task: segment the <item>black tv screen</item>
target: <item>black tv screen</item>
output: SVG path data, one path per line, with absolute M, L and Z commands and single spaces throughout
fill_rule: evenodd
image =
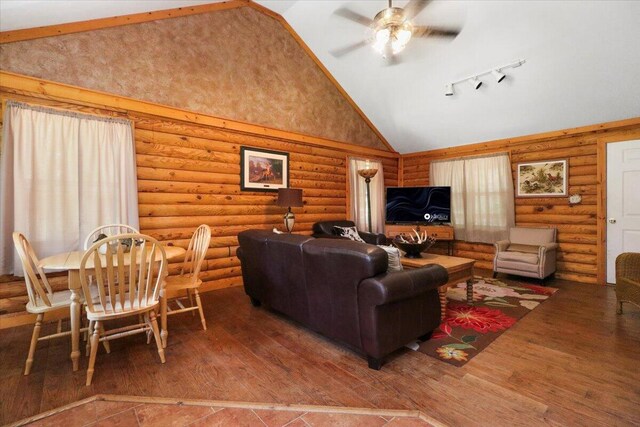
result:
M 386 223 L 398 224 L 437 223 L 447 223 L 451 222 L 451 187 L 433 187 L 387 187 L 386 192 Z

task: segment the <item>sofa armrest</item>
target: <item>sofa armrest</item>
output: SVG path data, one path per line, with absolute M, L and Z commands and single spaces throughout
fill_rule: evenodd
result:
M 501 240 L 496 242 L 495 241 L 494 246 L 497 252 L 502 252 L 506 250 L 510 244 L 510 241 L 508 240 Z
M 541 256 L 546 252 L 550 251 L 555 250 L 558 248 L 558 244 L 556 243 L 546 243 L 539 245 L 539 256 Z
M 358 298 L 360 302 L 372 306 L 378 306 L 410 298 L 420 294 L 439 287 L 447 283 L 448 279 L 448 274 L 445 268 L 439 265 L 432 264 L 421 268 L 387 273 L 363 280 L 360 284 L 358 291 Z
M 386 245 L 387 241 L 386 235 L 379 233 L 371 233 L 364 231 L 357 230 L 360 236 L 366 243 L 376 245 Z

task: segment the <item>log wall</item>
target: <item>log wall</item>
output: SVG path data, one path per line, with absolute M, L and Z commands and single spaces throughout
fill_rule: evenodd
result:
M 287 140 L 279 130 L 276 137 L 269 136 L 268 129 L 259 134 L 200 124 L 198 120 L 177 120 L 140 111 L 77 101 L 73 91 L 68 92 L 68 98 L 3 87 L 0 91 L 2 103 L 8 99 L 90 113 L 128 118 L 134 122 L 135 134 L 141 232 L 153 236 L 166 244 L 186 247 L 195 228 L 204 222 L 212 228 L 212 239 L 201 273 L 204 291 L 242 284 L 239 261 L 235 256 L 238 232 L 251 228 L 270 229 L 274 227 L 283 228 L 282 220 L 285 210 L 276 206 L 277 193 L 240 191 L 240 146 L 247 146 L 289 152 L 290 187 L 303 189 L 303 207 L 293 209 L 296 216 L 295 233 L 310 234 L 313 222 L 324 220 L 343 219 L 347 216 L 347 192 L 346 169 L 348 156 L 362 155 L 366 148 L 327 140 L 325 146 L 315 138 L 312 143 L 300 142 L 306 137 L 294 134 Z M 0 277 L 0 313 L 23 311 L 26 300 L 24 284 L 14 277 Z M 369 150 L 366 155 L 383 161 L 385 185 L 398 185 L 398 159 L 396 153 Z M 54 288 L 66 289 L 66 276 L 53 278 Z M 170 274 L 177 274 L 179 262 L 170 263 Z
M 604 202 L 602 195 L 604 180 L 598 178 L 599 169 L 604 168 L 605 160 L 602 154 L 598 154 L 606 143 L 640 138 L 640 125 L 636 119 L 606 126 L 590 126 L 581 131 L 569 130 L 517 138 L 409 154 L 402 157 L 401 183 L 405 186 L 429 185 L 430 161 L 501 152 L 509 152 L 511 159 L 515 189 L 517 163 L 565 158 L 569 160 L 569 194 L 582 194 L 582 203 L 570 206 L 567 198 L 515 198 L 516 226 L 548 227 L 552 226 L 558 228 L 558 269 L 556 277 L 588 284 L 602 283 L 603 276 L 601 263 L 604 239 L 601 235 L 606 212 L 598 218 Z M 456 241 L 454 245 L 454 255 L 475 259 L 478 267 L 492 269 L 493 245 Z

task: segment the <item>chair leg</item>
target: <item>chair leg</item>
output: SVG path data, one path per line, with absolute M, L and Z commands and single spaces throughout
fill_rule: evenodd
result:
M 33 331 L 29 350 L 26 362 L 25 367 L 24 375 L 29 375 L 30 373 L 37 344 L 38 339 L 40 334 L 41 327 L 44 314 L 38 314 L 36 320 Z
M 89 325 L 86 333 L 88 336 L 86 343 L 85 353 L 86 357 L 88 357 L 90 353 L 91 344 L 90 341 L 91 336 L 93 332 L 93 330 L 95 323 L 94 321 L 89 321 Z
M 149 314 L 150 320 L 151 325 L 155 339 L 158 350 L 159 355 L 162 363 L 165 363 L 165 357 L 163 345 L 161 338 L 160 333 L 158 326 L 155 312 L 151 311 Z
M 621 301 L 617 301 L 617 305 L 618 305 L 616 312 L 619 315 L 623 314 L 623 302 Z
M 166 295 L 166 289 L 161 292 L 160 303 L 160 307 L 161 327 L 162 331 L 161 332 L 161 340 L 163 348 L 166 348 L 167 344 L 168 335 L 167 322 L 167 313 L 168 309 L 167 305 L 168 303 Z
M 190 306 L 193 307 L 194 305 L 193 293 L 192 293 L 191 289 L 187 289 L 188 299 L 189 297 Z M 192 310 L 191 312 L 192 316 L 195 316 L 195 310 Z
M 494 279 L 497 278 L 498 274 L 497 270 L 496 272 L 495 270 L 493 273 L 493 276 L 492 276 Z
M 202 325 L 204 330 L 207 330 L 205 317 L 204 316 L 201 299 L 199 293 L 197 289 L 194 290 L 195 296 L 195 297 L 199 312 Z
M 107 354 L 110 354 L 110 345 L 108 341 L 106 340 L 105 339 L 102 343 Z M 103 324 L 101 322 L 100 329 L 100 335 L 104 336 L 105 334 L 105 332 Z
M 92 379 L 94 373 L 94 369 L 98 346 L 99 346 L 99 336 L 102 324 L 99 320 L 94 323 L 94 328 L 93 332 L 91 336 L 91 346 L 90 357 L 87 371 L 86 386 L 91 385 Z
M 152 329 L 150 327 L 150 329 L 146 331 L 147 343 L 147 345 L 150 344 L 153 333 Z M 150 325 L 151 324 L 149 314 L 148 316 L 148 313 L 144 315 L 144 323 L 147 323 L 145 324 Z

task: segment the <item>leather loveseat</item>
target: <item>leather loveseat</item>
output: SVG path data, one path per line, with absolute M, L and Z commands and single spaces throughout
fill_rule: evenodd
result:
M 327 221 L 317 222 L 313 224 L 313 237 L 320 238 L 329 238 L 344 239 L 344 237 L 338 236 L 335 232 L 334 226 L 345 227 L 355 227 L 355 223 L 353 221 L 344 220 L 340 221 Z M 367 243 L 375 245 L 383 245 L 387 244 L 387 239 L 385 235 L 381 233 L 369 233 L 358 229 L 358 233 L 363 240 Z
M 378 247 L 343 239 L 321 239 L 291 234 L 278 234 L 262 230 L 247 230 L 238 234 L 239 246 L 236 255 L 240 258 L 245 291 L 256 307 L 262 303 L 325 336 L 345 344 L 365 354 L 370 368 L 380 369 L 385 356 L 416 339 L 427 339 L 440 322 L 440 306 L 437 288 L 449 280 L 444 267 L 433 265 L 418 269 L 387 273 L 387 253 Z

